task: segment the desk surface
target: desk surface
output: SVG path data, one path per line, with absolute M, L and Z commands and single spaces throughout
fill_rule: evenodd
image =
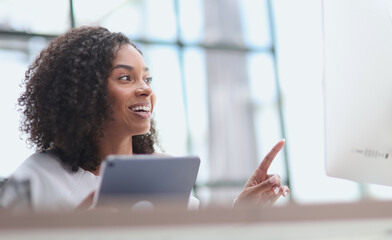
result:
M 118 212 L 97 210 L 68 214 L 48 214 L 44 215 L 22 214 L 17 215 L 4 212 L 0 214 L 0 239 L 129 239 L 218 239 L 232 240 L 245 239 L 334 239 L 392 239 L 392 202 L 362 202 L 351 204 L 314 205 L 292 205 L 267 208 L 260 208 L 253 206 L 235 209 L 211 208 L 195 211 L 185 211 L 168 207 L 151 211 L 129 212 L 121 208 Z

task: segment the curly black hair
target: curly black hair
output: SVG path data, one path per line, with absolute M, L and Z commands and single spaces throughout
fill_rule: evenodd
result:
M 140 51 L 123 33 L 114 33 L 102 27 L 89 26 L 73 29 L 55 39 L 40 54 L 29 67 L 25 74 L 24 84 L 26 89 L 17 100 L 22 114 L 20 130 L 28 134 L 28 142 L 35 147 L 37 151 L 46 151 L 50 150 L 57 154 L 64 163 L 70 166 L 73 171 L 77 171 L 80 167 L 86 170 L 96 170 L 101 162 L 98 155 L 98 143 L 103 134 L 103 123 L 110 118 L 112 111 L 108 98 L 107 82 L 112 66 L 112 62 L 117 53 L 115 49 L 123 44 L 130 44 Z M 151 129 L 146 135 L 133 136 L 133 152 L 139 154 L 150 154 L 154 152 L 154 145 L 157 139 L 154 123 L 151 119 Z

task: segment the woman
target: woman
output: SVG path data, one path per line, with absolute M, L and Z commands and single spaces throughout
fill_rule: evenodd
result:
M 112 33 L 101 27 L 82 27 L 72 30 L 57 38 L 43 51 L 26 72 L 25 77 L 26 90 L 18 100 L 23 112 L 21 130 L 28 134 L 30 143 L 36 146 L 37 152 L 31 156 L 17 169 L 4 189 L 0 202 L 4 206 L 20 205 L 30 207 L 37 211 L 73 210 L 81 206 L 91 205 L 92 194 L 97 190 L 99 168 L 102 160 L 111 154 L 151 154 L 155 152 L 156 135 L 151 117 L 156 99 L 150 85 L 152 79 L 140 51 L 127 37 L 120 33 Z M 269 164 L 285 143 L 281 141 L 276 146 L 245 186 L 244 190 L 237 199 L 236 204 L 251 199 L 264 202 L 274 202 L 281 194 L 286 195 L 290 192 L 287 187 L 281 185 L 279 176 L 267 175 Z M 27 183 L 27 192 L 18 190 L 19 183 Z

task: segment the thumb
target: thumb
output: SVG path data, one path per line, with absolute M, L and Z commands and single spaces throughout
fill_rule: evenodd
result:
M 262 192 L 270 190 L 273 191 L 273 187 L 277 185 L 279 185 L 279 181 L 280 181 L 279 177 L 277 175 L 273 175 L 273 176 L 264 181 L 259 184 L 255 186 L 255 190 Z

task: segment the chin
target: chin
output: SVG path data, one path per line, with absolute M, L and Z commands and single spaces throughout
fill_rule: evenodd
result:
M 144 129 L 141 129 L 139 132 L 138 130 L 136 134 L 133 135 L 135 136 L 140 135 L 144 135 L 148 133 L 149 133 L 150 129 L 150 127 Z

